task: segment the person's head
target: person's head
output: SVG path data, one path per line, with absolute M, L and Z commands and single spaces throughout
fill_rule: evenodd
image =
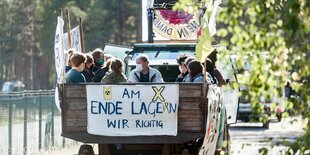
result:
M 94 62 L 93 58 L 91 54 L 85 54 L 86 57 L 85 68 L 87 68 L 91 70 L 92 70 L 92 69 Z
M 188 57 L 187 59 L 186 57 L 185 64 L 188 71 L 189 71 L 189 70 L 188 66 L 190 62 L 196 60 L 195 57 Z
M 213 72 L 215 67 L 214 68 L 214 64 L 208 57 L 205 62 L 206 64 L 206 71 L 209 72 Z
M 139 71 L 146 70 L 149 68 L 149 60 L 147 55 L 143 54 L 139 54 L 136 58 L 135 60 L 136 62 L 136 67 Z
M 116 73 L 120 75 L 121 73 L 122 75 L 123 69 L 123 63 L 121 59 L 115 58 L 116 59 L 111 59 L 110 70 L 115 72 Z
M 98 66 L 103 66 L 104 62 L 104 52 L 99 48 L 95 49 L 92 53 L 93 59 L 94 59 L 94 63 Z
M 217 60 L 217 55 L 218 51 L 215 49 L 208 55 L 207 59 L 208 58 L 215 64 Z
M 188 57 L 189 56 L 183 55 L 181 56 L 176 59 L 179 66 L 179 70 L 182 74 L 183 73 L 187 72 L 187 69 L 185 61 Z
M 84 70 L 86 58 L 85 58 L 84 54 L 80 53 L 73 53 L 73 54 L 70 58 L 70 60 L 72 64 L 72 68 L 78 70 L 76 71 L 82 72 Z
M 106 63 L 109 59 L 114 58 L 116 58 L 111 54 L 104 54 L 104 59 Z
M 189 74 L 192 76 L 190 77 L 194 77 L 200 73 L 202 73 L 203 68 L 202 64 L 198 61 L 196 60 L 194 60 L 190 62 L 188 66 L 189 68 Z
M 73 48 L 69 48 L 71 49 L 68 49 L 67 54 L 67 59 L 68 57 L 67 62 L 68 66 L 72 67 L 72 63 L 71 63 L 70 59 L 72 56 L 74 52 L 75 54 L 75 50 Z
M 111 62 L 113 59 L 109 59 L 104 63 L 104 67 L 103 68 L 107 69 L 105 70 L 110 70 L 110 66 Z

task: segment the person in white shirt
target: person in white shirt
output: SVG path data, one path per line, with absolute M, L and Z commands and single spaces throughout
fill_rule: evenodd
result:
M 143 54 L 139 54 L 136 58 L 135 60 L 136 62 L 136 68 L 130 72 L 128 80 L 128 82 L 148 82 L 159 83 L 164 82 L 161 74 L 158 70 L 149 66 L 149 60 L 147 55 Z

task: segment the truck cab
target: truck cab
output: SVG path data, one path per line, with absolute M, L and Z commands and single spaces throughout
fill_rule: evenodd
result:
M 179 73 L 178 65 L 176 59 L 177 58 L 182 55 L 193 56 L 194 58 L 195 48 L 195 44 L 193 43 L 171 43 L 167 44 L 161 43 L 142 43 L 138 44 L 134 44 L 132 51 L 129 51 L 127 56 L 125 60 L 126 66 L 125 72 L 127 76 L 128 74 L 129 76 L 130 71 L 134 69 L 135 67 L 135 59 L 138 55 L 142 53 L 147 55 L 149 58 L 149 65 L 154 68 L 160 71 L 165 82 L 174 82 L 177 77 Z

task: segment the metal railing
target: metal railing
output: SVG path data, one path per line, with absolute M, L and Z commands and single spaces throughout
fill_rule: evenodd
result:
M 0 98 L 12 98 L 16 97 L 33 96 L 49 96 L 54 95 L 55 91 L 56 90 L 25 90 L 25 91 L 9 92 L 0 92 Z
M 25 154 L 38 154 L 39 151 L 49 150 L 56 147 L 65 147 L 65 145 L 74 141 L 71 141 L 66 139 L 66 143 L 64 139 L 60 134 L 61 128 L 60 117 L 60 113 L 56 107 L 55 104 L 54 90 L 40 90 L 36 91 L 32 90 L 33 91 L 28 91 L 4 93 L 0 93 L 0 135 L 1 139 L 0 144 L 0 155 Z

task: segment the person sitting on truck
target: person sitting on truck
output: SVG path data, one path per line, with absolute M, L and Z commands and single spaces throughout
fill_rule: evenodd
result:
M 82 73 L 84 76 L 86 80 L 86 82 L 92 82 L 92 77 L 93 79 L 94 73 L 92 72 L 93 64 L 94 66 L 94 61 L 92 55 L 90 54 L 85 54 L 86 58 L 85 67 L 83 71 L 82 72 Z
M 92 54 L 94 61 L 93 71 L 94 73 L 93 82 L 101 82 L 102 79 L 106 73 L 109 69 L 105 67 L 104 68 L 105 60 L 105 55 L 103 51 L 100 49 L 99 48 L 95 49 L 92 53 Z
M 121 60 L 117 58 L 110 60 L 111 64 L 110 65 L 110 69 L 102 79 L 101 82 L 112 83 L 127 82 L 126 76 L 123 73 L 123 64 L 122 60 Z
M 159 83 L 164 82 L 161 74 L 158 70 L 149 66 L 149 60 L 147 55 L 143 54 L 139 54 L 136 58 L 135 60 L 136 62 L 136 68 L 130 72 L 128 80 L 128 82 L 152 82 Z
M 109 70 L 110 68 L 111 60 L 113 59 L 107 59 L 104 64 L 104 67 L 100 68 L 95 74 L 93 78 L 93 82 L 101 82 L 102 79 L 106 74 Z
M 73 54 L 75 51 L 72 47 L 71 49 L 68 49 L 67 54 L 68 57 L 67 62 L 68 65 L 65 66 L 65 73 L 66 73 L 72 68 L 72 64 L 70 60 L 70 58 Z
M 194 60 L 190 62 L 188 66 L 189 70 L 189 74 L 191 78 L 191 82 L 203 82 L 204 77 L 202 72 L 203 68 L 202 64 L 198 61 L 196 60 Z
M 85 66 L 85 63 L 86 59 L 84 55 L 85 54 L 79 53 L 75 53 L 75 51 L 71 57 L 70 55 L 70 60 L 72 64 L 72 69 L 71 69 L 67 72 L 65 76 L 66 78 L 66 82 L 69 83 L 77 83 L 86 82 L 85 77 L 81 73 L 83 70 Z
M 188 66 L 190 62 L 196 60 L 195 57 L 188 57 L 185 61 L 185 65 L 187 69 L 188 73 L 189 71 L 189 67 Z M 183 82 L 191 82 L 191 78 L 190 74 L 187 74 L 183 79 L 182 83 Z
M 104 66 L 99 68 L 100 69 L 94 69 L 98 71 L 94 72 L 95 74 L 93 78 L 93 82 L 101 82 L 102 79 L 109 70 L 109 68 L 110 64 L 108 63 L 111 58 L 114 58 L 114 56 L 110 54 L 104 54 L 104 56 L 99 58 L 101 59 L 98 62 L 98 64 L 105 64 L 101 66 Z M 101 54 L 100 56 L 102 56 Z
M 99 48 L 95 49 L 92 53 L 92 54 L 94 61 L 93 72 L 96 73 L 99 69 L 103 67 L 104 61 L 104 52 Z
M 204 78 L 203 71 L 202 73 L 203 69 L 203 68 L 202 64 L 198 61 L 196 60 L 194 60 L 190 62 L 188 66 L 189 70 L 190 79 L 191 81 L 189 82 L 193 82 L 195 83 L 199 82 L 203 82 L 204 79 L 206 79 L 206 82 L 210 84 L 212 83 L 212 84 L 216 83 L 214 82 L 211 75 L 207 72 L 206 73 L 206 78 Z
M 208 55 L 207 59 L 208 57 L 211 60 L 212 64 L 211 64 L 213 68 L 214 69 L 210 72 L 209 73 L 217 79 L 217 84 L 220 88 L 223 85 L 227 84 L 226 83 L 222 75 L 216 67 L 217 55 L 218 51 L 215 49 Z
M 185 60 L 189 57 L 185 55 L 183 55 L 176 59 L 177 61 L 180 73 L 177 78 L 175 82 L 182 82 L 184 78 L 184 77 L 188 75 L 188 71 L 187 67 L 185 63 Z
M 214 64 L 215 65 L 208 57 L 205 62 L 206 64 L 206 72 L 210 74 L 213 81 L 215 83 L 219 86 L 221 86 L 218 82 L 218 81 L 215 75 L 219 74 L 218 73 L 220 74 L 219 72 L 217 73 L 215 70 Z

